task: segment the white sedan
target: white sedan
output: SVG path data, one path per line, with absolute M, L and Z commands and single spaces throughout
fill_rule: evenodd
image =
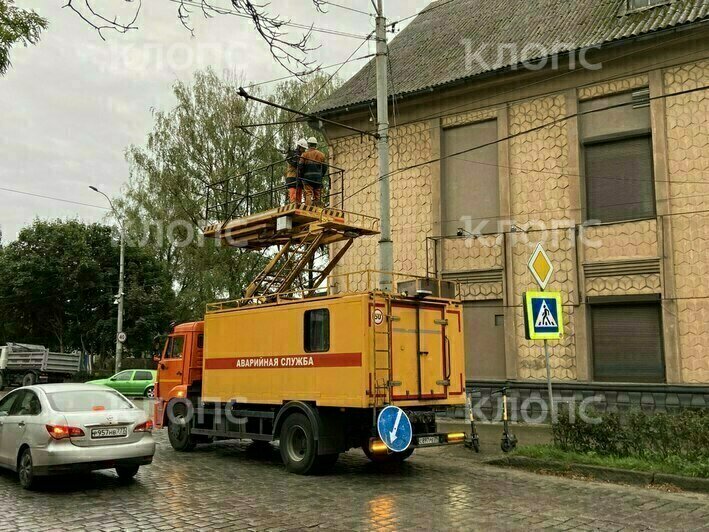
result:
M 39 476 L 114 468 L 121 479 L 131 479 L 136 475 L 140 466 L 151 464 L 155 451 L 155 443 L 152 434 L 153 423 L 144 412 L 119 393 L 103 386 L 84 384 L 45 384 L 16 389 L 0 400 L 0 466 L 16 471 L 23 489 L 31 489 Z

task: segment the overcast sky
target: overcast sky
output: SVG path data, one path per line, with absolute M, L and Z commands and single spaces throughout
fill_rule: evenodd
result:
M 0 81 L 0 224 L 5 242 L 15 239 L 20 228 L 39 218 L 80 218 L 89 222 L 104 219 L 106 210 L 20 194 L 5 189 L 60 198 L 101 207 L 106 205 L 105 199 L 87 188 L 94 184 L 111 196 L 118 196 L 129 172 L 122 153 L 129 144 L 143 144 L 152 126 L 151 109 L 169 109 L 174 103 L 170 89 L 176 79 L 189 80 L 194 71 L 208 67 L 254 81 L 264 81 L 289 74 L 275 62 L 247 19 L 221 15 L 208 20 L 193 12 L 194 38 L 177 20 L 177 5 L 171 0 L 143 0 L 143 8 L 137 23 L 139 29 L 124 35 L 105 32 L 106 41 L 68 9 L 62 9 L 63 0 L 19 0 L 20 7 L 35 9 L 51 23 L 37 46 L 15 48 L 12 53 L 13 66 Z M 373 18 L 329 5 L 327 14 L 318 14 L 309 0 L 272 0 L 270 9 L 296 22 L 365 36 L 374 26 Z M 362 43 L 356 38 L 314 33 L 312 43 L 321 47 L 312 55 L 323 66 L 343 61 Z M 384 0 L 387 17 L 394 20 L 419 12 L 429 0 Z M 133 4 L 119 0 L 95 1 L 107 13 L 128 16 Z M 338 4 L 372 12 L 370 0 L 338 0 Z M 347 79 L 366 63 L 362 61 L 344 67 L 340 74 Z M 374 52 L 373 43 L 369 44 L 358 55 Z M 228 6 L 229 0 L 215 0 L 212 4 Z

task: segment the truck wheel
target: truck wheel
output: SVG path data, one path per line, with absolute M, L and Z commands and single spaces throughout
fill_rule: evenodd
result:
M 415 448 L 410 448 L 402 452 L 393 452 L 386 454 L 374 454 L 370 452 L 368 444 L 362 446 L 362 448 L 366 456 L 374 463 L 398 463 L 403 462 L 411 456 L 414 452 Z
M 340 454 L 318 455 L 314 430 L 308 417 L 300 413 L 294 413 L 287 417 L 280 432 L 280 451 L 283 462 L 289 472 L 304 475 L 325 473 L 334 466 Z
M 180 403 L 172 406 L 173 412 L 172 419 L 168 416 L 169 423 L 168 428 L 168 435 L 171 446 L 178 452 L 188 452 L 194 450 L 197 442 L 196 437 L 191 434 L 191 428 L 189 420 L 187 420 L 187 409 L 185 405 Z
M 22 386 L 31 386 L 37 383 L 37 376 L 36 374 L 32 372 L 27 372 L 23 377 L 22 382 Z

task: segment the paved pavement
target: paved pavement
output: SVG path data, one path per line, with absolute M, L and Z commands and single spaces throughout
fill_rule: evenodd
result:
M 342 530 L 370 529 L 461 530 L 709 530 L 709 495 L 668 492 L 547 476 L 486 466 L 461 447 L 419 450 L 406 464 L 379 467 L 369 462 L 360 451 L 345 454 L 329 476 L 301 477 L 285 473 L 275 446 L 263 453 L 247 443 L 224 442 L 199 448 L 192 454 L 178 454 L 171 449 L 164 432 L 157 432 L 158 450 L 154 465 L 142 468 L 134 484 L 122 485 L 111 471 L 82 476 L 51 479 L 39 492 L 24 492 L 12 473 L 0 472 L 0 530 L 216 530 L 300 530 L 309 529 Z

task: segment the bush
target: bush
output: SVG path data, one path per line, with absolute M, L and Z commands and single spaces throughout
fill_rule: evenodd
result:
M 583 422 L 576 411 L 572 417 L 568 408 L 559 410 L 558 422 L 553 425 L 554 442 L 557 447 L 565 451 L 583 453 L 594 453 L 602 456 L 635 457 L 652 460 L 669 461 L 674 460 L 709 461 L 709 410 L 683 410 L 675 414 L 658 413 L 650 415 L 638 410 L 623 414 L 617 413 L 594 413 L 597 423 Z

